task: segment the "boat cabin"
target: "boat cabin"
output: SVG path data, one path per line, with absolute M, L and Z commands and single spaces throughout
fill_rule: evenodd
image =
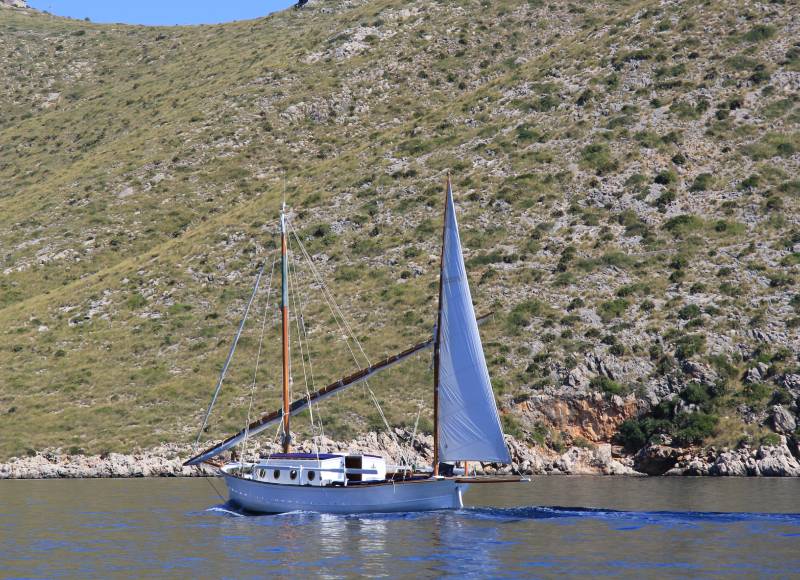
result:
M 384 458 L 371 455 L 354 455 L 288 453 L 290 454 L 274 454 L 253 465 L 249 478 L 254 480 L 285 485 L 304 485 L 317 486 L 346 485 L 354 483 L 384 481 L 386 477 L 386 464 Z

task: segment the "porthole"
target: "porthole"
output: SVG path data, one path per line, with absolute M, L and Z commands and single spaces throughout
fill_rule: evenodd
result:
M 315 477 L 315 473 L 313 470 L 308 472 L 307 477 L 308 481 L 313 481 Z
M 290 478 L 291 480 L 295 480 L 296 479 L 298 474 L 297 470 L 293 469 L 290 472 Z
M 266 476 L 266 472 L 263 468 L 258 471 L 258 475 L 260 479 L 264 479 Z
M 273 478 L 276 479 L 280 479 L 280 471 L 279 469 L 275 469 L 273 472 Z

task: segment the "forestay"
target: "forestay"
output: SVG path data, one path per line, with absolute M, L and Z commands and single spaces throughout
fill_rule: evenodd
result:
M 510 463 L 510 457 L 504 441 L 497 409 L 492 390 L 471 298 L 461 246 L 451 189 L 448 182 L 443 247 L 441 281 L 442 287 L 439 338 L 439 382 L 438 407 L 440 461 L 473 460 Z

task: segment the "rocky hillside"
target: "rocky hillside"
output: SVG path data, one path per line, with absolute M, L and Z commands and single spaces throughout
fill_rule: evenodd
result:
M 312 0 L 304 9 L 218 26 L 160 28 L 93 24 L 0 5 L 0 457 L 52 446 L 90 454 L 192 440 L 260 264 L 274 257 L 276 217 L 284 191 L 299 235 L 373 361 L 427 337 L 433 324 L 443 179 L 451 170 L 477 310 L 497 312 L 482 331 L 506 430 L 520 440 L 554 451 L 613 442 L 634 453 L 650 441 L 668 449 L 704 446 L 774 445 L 796 436 L 800 372 L 800 211 L 800 15 L 794 2 L 624 0 L 615 2 Z M 393 425 L 414 426 L 430 431 L 431 377 L 427 355 L 373 380 L 371 386 Z M 297 271 L 314 372 L 310 388 L 354 369 L 306 268 Z M 246 421 L 262 307 L 244 336 L 207 437 L 218 437 Z M 382 424 L 366 392 L 359 388 L 319 408 L 325 432 L 339 439 Z M 277 397 L 275 312 L 267 310 L 267 346 L 258 375 L 254 409 L 272 409 Z M 294 391 L 306 389 L 296 364 Z M 306 434 L 311 428 L 304 418 L 294 425 Z

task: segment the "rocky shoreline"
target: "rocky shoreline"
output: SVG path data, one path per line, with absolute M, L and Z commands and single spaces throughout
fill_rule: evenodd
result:
M 478 464 L 478 472 L 483 474 L 556 475 L 701 476 L 745 476 L 800 477 L 800 443 L 782 436 L 779 443 L 751 448 L 691 450 L 671 447 L 664 441 L 654 441 L 634 455 L 626 454 L 619 448 L 606 443 L 589 446 L 574 446 L 560 452 L 545 446 L 525 444 L 507 435 L 507 441 L 512 457 L 512 464 L 507 466 Z M 0 479 L 116 478 L 159 477 L 200 477 L 216 475 L 216 470 L 212 466 L 184 467 L 181 463 L 192 454 L 190 448 L 173 444 L 131 454 L 71 455 L 57 449 L 44 451 L 30 457 L 14 458 L 0 465 Z M 337 442 L 324 437 L 318 438 L 317 445 L 320 452 L 346 451 L 356 453 L 381 451 L 390 462 L 429 465 L 432 458 L 432 438 L 428 436 L 417 437 L 414 442 L 407 431 L 396 429 L 393 434 L 370 433 L 349 442 Z M 278 450 L 272 443 L 250 449 L 249 454 L 265 456 Z M 315 448 L 309 441 L 295 448 L 299 451 L 314 452 Z

